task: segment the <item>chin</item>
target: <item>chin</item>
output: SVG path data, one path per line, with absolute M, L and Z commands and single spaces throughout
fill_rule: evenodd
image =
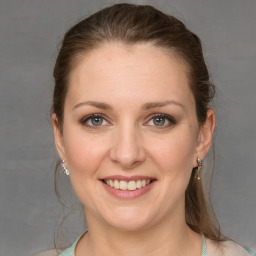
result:
M 109 224 L 113 227 L 112 228 L 122 231 L 124 231 L 131 232 L 145 229 L 148 225 L 148 223 L 142 222 L 138 222 L 138 220 L 136 220 L 136 223 L 134 220 L 126 221 L 126 220 L 122 222 L 118 222 L 116 221 Z
M 136 231 L 140 229 L 143 229 L 150 225 L 151 222 L 152 224 L 152 218 L 150 218 L 149 214 L 146 214 L 146 211 L 144 211 L 136 209 L 131 209 L 128 207 L 125 209 L 114 211 L 112 211 L 109 215 L 106 221 L 114 228 L 124 231 Z

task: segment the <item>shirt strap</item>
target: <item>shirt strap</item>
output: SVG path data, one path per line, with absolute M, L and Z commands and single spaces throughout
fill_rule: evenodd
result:
M 255 256 L 256 256 L 256 253 L 248 247 L 246 246 L 244 247 L 250 255 Z
M 202 233 L 201 232 L 202 242 L 201 256 L 208 256 L 207 251 L 206 243 L 204 234 Z

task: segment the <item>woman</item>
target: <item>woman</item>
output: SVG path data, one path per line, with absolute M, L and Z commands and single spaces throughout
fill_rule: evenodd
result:
M 73 188 L 84 207 L 88 230 L 69 248 L 61 253 L 61 256 L 108 255 L 250 255 L 248 251 L 241 246 L 226 239 L 221 233 L 205 198 L 202 182 L 201 167 L 211 145 L 215 123 L 215 116 L 210 104 L 214 94 L 214 87 L 210 82 L 199 38 L 174 17 L 166 15 L 150 6 L 139 6 L 127 4 L 118 4 L 101 11 L 78 23 L 66 33 L 54 69 L 55 86 L 52 110 L 52 117 L 56 145 L 64 172 L 70 177 Z

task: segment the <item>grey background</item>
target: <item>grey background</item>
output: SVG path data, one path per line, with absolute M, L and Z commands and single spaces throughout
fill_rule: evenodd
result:
M 51 75 L 58 44 L 65 31 L 80 18 L 92 13 L 115 1 L 63 0 L 0 0 L 0 7 L 0 252 L 1 256 L 30 255 L 53 247 L 54 232 L 60 219 L 59 214 L 61 208 L 54 194 L 53 187 L 53 175 L 54 163 L 57 158 L 54 146 L 49 114 L 53 81 Z M 134 3 L 149 3 L 179 18 L 187 24 L 190 29 L 199 35 L 203 42 L 206 59 L 217 88 L 216 108 L 217 118 L 217 126 L 215 142 L 216 156 L 215 177 L 213 183 L 213 201 L 224 232 L 231 237 L 256 249 L 256 118 L 256 0 L 161 0 L 159 1 L 134 1 Z M 73 224 L 75 230 L 67 238 L 74 239 L 82 229 L 77 214 L 65 225 L 69 231 Z

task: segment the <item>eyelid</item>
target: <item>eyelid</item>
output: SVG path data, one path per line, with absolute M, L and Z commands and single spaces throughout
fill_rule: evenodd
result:
M 102 126 L 106 126 L 111 125 L 111 124 L 108 119 L 104 114 L 98 113 L 95 113 L 84 116 L 79 121 L 82 126 L 86 126 L 86 127 L 94 129 L 98 129 L 102 127 Z M 148 125 L 149 126 L 153 126 L 159 128 L 157 129 L 166 128 L 173 125 L 177 123 L 177 120 L 172 116 L 167 114 L 161 113 L 153 113 L 146 118 L 148 120 L 143 124 L 147 126 L 147 125 L 153 118 L 161 117 L 166 119 L 169 123 L 162 126 L 160 126 Z M 87 121 L 93 118 L 98 118 L 96 117 L 104 119 L 107 123 L 107 124 L 97 126 L 87 124 Z
M 177 123 L 177 120 L 172 116 L 167 114 L 161 113 L 154 113 L 147 117 L 147 121 L 148 120 L 145 124 L 146 124 L 154 118 L 161 117 L 166 118 L 169 123 L 169 124 L 162 126 L 153 126 L 158 128 L 159 129 L 161 129 L 166 128 L 173 125 Z
M 86 126 L 86 127 L 94 129 L 98 129 L 103 126 L 107 126 L 105 125 L 100 125 L 97 127 L 98 126 L 89 125 L 88 126 L 87 121 L 93 118 L 101 118 L 105 120 L 108 124 L 107 125 L 111 124 L 110 123 L 107 118 L 106 118 L 104 114 L 98 113 L 93 113 L 95 114 L 90 114 L 81 118 L 80 121 L 79 121 L 82 126 Z

